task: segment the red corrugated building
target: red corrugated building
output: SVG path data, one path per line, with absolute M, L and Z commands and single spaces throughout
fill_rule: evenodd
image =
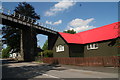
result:
M 118 48 L 120 40 L 119 38 L 120 36 L 119 32 L 120 34 L 120 25 L 119 27 L 120 22 L 115 22 L 117 23 L 114 23 L 100 27 L 85 31 L 74 34 L 65 33 L 59 32 L 59 35 L 55 43 L 53 48 L 54 56 L 55 57 L 84 57 L 101 56 L 116 56 L 118 55 L 119 47 Z

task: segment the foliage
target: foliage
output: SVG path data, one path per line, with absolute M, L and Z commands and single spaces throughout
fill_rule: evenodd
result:
M 48 41 L 47 39 L 42 48 L 42 50 L 48 50 Z
M 31 5 L 25 2 L 21 2 L 23 3 L 19 3 L 18 6 L 19 7 L 16 7 L 14 11 L 15 11 L 15 12 L 28 17 L 35 19 L 35 20 L 40 19 L 40 15 L 38 15 L 35 11 L 34 7 Z
M 42 56 L 42 52 L 39 52 L 37 56 Z
M 20 50 L 20 30 L 18 28 L 14 28 L 9 26 L 4 26 L 2 27 L 3 33 L 3 40 L 4 38 L 3 44 L 6 44 L 12 48 L 15 52 L 19 52 Z
M 77 32 L 75 31 L 72 29 L 73 30 L 62 31 L 65 33 L 75 34 Z
M 53 51 L 51 50 L 46 50 L 42 52 L 44 57 L 53 57 Z
M 21 30 L 13 26 L 3 26 L 2 30 L 3 32 L 2 31 L 4 41 L 2 42 L 5 44 L 6 44 L 12 48 L 14 52 L 20 52 L 20 38 Z M 40 16 L 38 15 L 37 14 L 32 6 L 32 5 L 29 4 L 25 2 L 21 2 L 23 3 L 19 3 L 17 7 L 16 7 L 14 11 L 17 13 L 30 17 L 34 19 L 35 20 L 40 19 Z
M 6 48 L 2 50 L 2 58 L 8 58 L 9 56 L 9 52 L 11 51 L 11 47 L 9 46 L 6 47 Z

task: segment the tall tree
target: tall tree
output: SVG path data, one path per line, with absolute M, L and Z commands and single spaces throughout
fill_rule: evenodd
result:
M 11 50 L 12 48 L 14 52 L 20 52 L 20 38 L 21 30 L 18 28 L 16 28 L 12 26 L 3 26 L 2 30 L 4 31 L 2 32 L 4 40 L 3 43 L 6 44 L 11 47 Z M 35 11 L 34 7 L 31 5 L 25 2 L 21 2 L 23 3 L 19 3 L 17 7 L 16 7 L 14 11 L 19 14 L 24 15 L 24 16 L 29 17 L 35 20 L 40 19 L 40 17 Z
M 12 47 L 10 48 L 13 49 L 14 52 L 19 52 L 20 50 L 20 30 L 18 28 L 14 28 L 10 26 L 3 26 L 3 29 L 2 27 L 3 33 L 2 31 L 3 35 L 3 40 L 4 38 L 3 43 L 3 44 L 7 44 L 7 46 L 8 46 Z
M 36 20 L 39 19 L 40 19 L 40 15 L 38 15 L 35 11 L 34 7 L 31 5 L 25 2 L 21 2 L 23 3 L 19 3 L 17 7 L 16 7 L 14 11 L 19 14 L 29 17 Z
M 42 48 L 44 50 L 48 50 L 48 41 L 47 39 Z
M 73 30 L 62 31 L 65 33 L 75 34 L 77 32 L 75 31 L 72 29 Z

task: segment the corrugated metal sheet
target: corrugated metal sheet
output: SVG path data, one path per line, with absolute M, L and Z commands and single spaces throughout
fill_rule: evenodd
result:
M 59 32 L 59 33 L 68 43 L 83 44 L 96 42 L 106 40 L 113 39 L 119 37 L 120 37 L 120 33 L 119 35 L 120 29 L 120 24 L 119 26 L 120 22 L 115 22 L 117 23 L 114 23 L 100 27 L 85 31 L 74 34 L 65 33 Z

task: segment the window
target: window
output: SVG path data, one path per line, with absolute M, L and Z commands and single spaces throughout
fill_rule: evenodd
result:
M 56 52 L 60 52 L 64 51 L 64 46 L 60 45 L 59 45 L 57 46 L 56 47 Z
M 96 43 L 92 43 L 94 44 L 88 44 L 87 46 L 87 50 L 94 49 L 98 49 L 98 44 Z

